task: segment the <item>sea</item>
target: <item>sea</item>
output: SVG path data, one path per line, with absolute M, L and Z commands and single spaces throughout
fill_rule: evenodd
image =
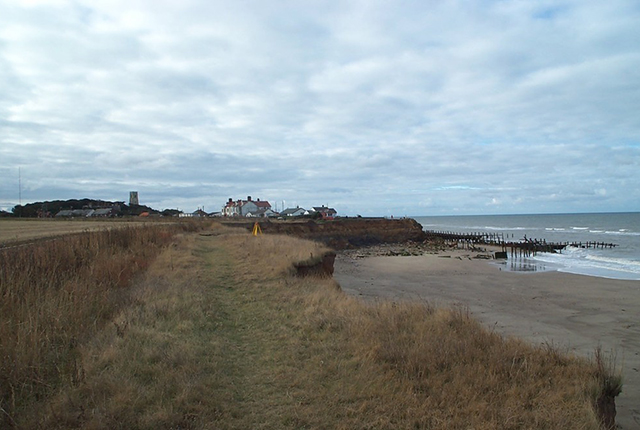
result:
M 505 262 L 501 263 L 506 270 L 527 272 L 546 271 L 558 271 L 589 276 L 627 280 L 640 280 L 640 211 L 629 213 L 600 213 L 513 215 L 447 216 L 418 216 L 413 218 L 422 225 L 424 230 L 441 231 L 460 233 L 482 233 L 499 234 L 506 241 L 520 241 L 530 239 L 558 243 L 580 243 L 595 242 L 616 244 L 611 248 L 589 248 L 569 246 L 557 253 L 542 253 L 529 257 L 510 258 Z

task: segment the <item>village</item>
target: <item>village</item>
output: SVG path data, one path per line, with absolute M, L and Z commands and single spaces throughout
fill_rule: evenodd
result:
M 294 208 L 286 208 L 279 212 L 274 211 L 269 201 L 253 200 L 249 195 L 246 200 L 234 200 L 230 198 L 220 213 L 214 213 L 213 216 L 232 217 L 255 217 L 262 218 L 266 217 L 273 218 L 298 217 L 307 216 L 316 216 L 325 219 L 334 219 L 338 212 L 333 208 L 327 207 L 323 205 L 318 207 L 312 207 L 309 209 L 305 209 L 298 206 Z
M 206 212 L 203 207 L 191 212 L 184 212 L 177 209 L 166 209 L 162 211 L 158 211 L 150 207 L 140 204 L 138 192 L 132 191 L 129 196 L 129 204 L 89 199 L 34 203 L 23 207 L 17 207 L 13 215 L 21 214 L 21 216 L 43 218 L 104 218 L 128 216 L 145 217 L 169 217 L 192 218 L 220 217 L 227 218 L 263 218 L 286 219 L 305 217 L 327 220 L 332 220 L 337 216 L 337 212 L 334 208 L 323 205 L 319 206 L 313 206 L 307 209 L 299 206 L 284 208 L 284 201 L 280 211 L 274 209 L 268 200 L 254 199 L 250 196 L 245 199 L 236 199 L 230 198 L 219 211 Z

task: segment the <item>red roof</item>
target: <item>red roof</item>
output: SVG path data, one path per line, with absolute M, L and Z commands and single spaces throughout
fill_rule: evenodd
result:
M 236 201 L 228 201 L 225 206 L 226 207 L 240 207 L 248 203 L 254 203 L 258 208 L 262 208 L 267 209 L 272 207 L 268 201 L 252 200 L 238 200 Z

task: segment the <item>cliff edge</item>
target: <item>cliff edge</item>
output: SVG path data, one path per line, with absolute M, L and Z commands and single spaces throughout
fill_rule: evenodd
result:
M 280 221 L 262 220 L 258 221 L 263 233 L 270 234 L 283 234 L 295 236 L 320 242 L 336 250 L 355 248 L 386 243 L 422 242 L 426 239 L 426 235 L 419 223 L 413 219 L 408 218 L 398 219 L 370 218 L 341 218 L 330 221 L 314 220 L 296 221 Z M 224 225 L 253 229 L 255 221 L 237 220 L 223 220 Z

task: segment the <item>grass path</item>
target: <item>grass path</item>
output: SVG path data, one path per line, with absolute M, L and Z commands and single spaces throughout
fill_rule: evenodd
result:
M 237 254 L 233 238 L 200 237 L 185 240 L 181 246 L 162 256 L 132 296 L 132 306 L 115 320 L 114 324 L 83 351 L 85 380 L 78 386 L 58 396 L 45 419 L 46 426 L 52 428 L 256 428 L 321 428 L 343 413 L 331 409 L 341 397 L 356 398 L 350 390 L 340 395 L 340 386 L 344 381 L 344 372 L 335 372 L 336 363 L 347 370 L 348 353 L 340 350 L 337 336 L 329 343 L 327 334 L 309 326 L 308 318 L 299 312 L 305 296 L 304 283 L 295 282 L 302 290 L 292 291 L 281 271 Z M 346 420 L 332 428 L 349 428 Z
M 219 346 L 210 351 L 213 360 L 216 364 L 218 377 L 215 382 L 217 402 L 217 417 L 221 427 L 238 428 L 242 425 L 250 425 L 253 429 L 261 422 L 266 424 L 268 420 L 263 416 L 270 412 L 265 407 L 264 400 L 282 398 L 275 391 L 280 389 L 279 385 L 281 380 L 275 375 L 261 370 L 270 369 L 277 349 L 283 348 L 277 342 L 277 334 L 287 329 L 283 324 L 278 313 L 272 312 L 269 301 L 256 296 L 256 289 L 236 279 L 240 274 L 230 256 L 228 250 L 221 246 L 208 244 L 208 248 L 199 254 L 207 266 L 206 274 L 203 280 L 207 286 L 208 295 L 216 310 L 215 329 L 209 332 L 205 344 Z M 259 278 L 258 282 L 268 289 L 272 280 Z
M 291 287 L 281 273 L 270 271 L 262 264 L 249 259 L 230 261 L 229 249 L 219 245 L 210 246 L 200 255 L 208 266 L 206 281 L 220 311 L 215 339 L 222 347 L 217 349 L 215 359 L 220 371 L 225 377 L 218 391 L 220 418 L 218 428 L 321 428 L 331 421 L 333 428 L 343 428 L 348 421 L 336 404 L 343 397 L 357 398 L 338 386 L 348 381 L 343 373 L 331 368 L 337 364 L 346 370 L 351 358 L 349 352 L 340 349 L 340 335 L 336 333 L 331 337 L 321 331 L 317 332 L 300 314 L 306 292 L 304 288 L 296 292 L 286 291 Z M 335 422 L 336 418 L 342 419 L 342 424 Z

